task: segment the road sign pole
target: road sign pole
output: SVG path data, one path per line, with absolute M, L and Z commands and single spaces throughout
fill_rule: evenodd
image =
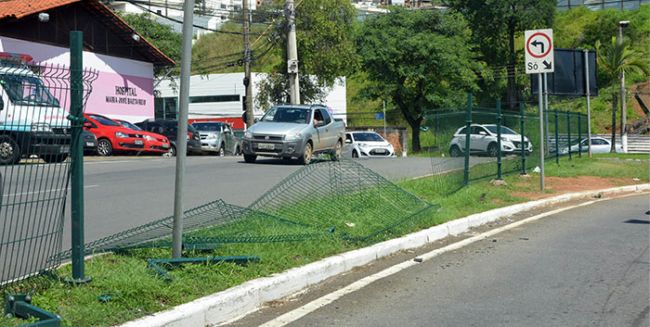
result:
M 585 73 L 586 89 L 585 87 L 586 94 L 587 114 L 588 146 L 588 157 L 592 159 L 591 140 L 591 115 L 590 92 L 590 86 L 589 65 L 588 58 L 589 50 L 585 49 L 584 51 Z
M 540 137 L 539 141 L 540 147 L 540 190 L 544 191 L 545 187 L 544 176 L 544 126 L 543 104 L 542 83 L 542 73 L 538 74 L 538 93 L 539 111 Z

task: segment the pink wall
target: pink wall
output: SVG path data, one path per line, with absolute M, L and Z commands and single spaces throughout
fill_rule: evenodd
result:
M 98 78 L 93 84 L 92 91 L 86 105 L 86 112 L 101 114 L 117 118 L 126 116 L 145 117 L 154 117 L 154 111 L 153 80 L 141 77 L 125 75 L 119 75 L 114 73 L 100 72 Z
M 99 72 L 98 78 L 92 85 L 92 92 L 87 100 L 86 111 L 135 122 L 154 117 L 153 74 L 153 64 L 145 62 L 92 53 L 84 50 L 83 57 L 84 68 L 93 69 Z M 59 65 L 69 67 L 70 56 L 69 49 L 65 48 L 4 37 L 0 36 L 0 51 L 30 54 L 36 62 Z M 56 97 L 60 98 L 62 105 L 67 104 L 69 99 L 61 99 L 61 92 L 52 92 Z

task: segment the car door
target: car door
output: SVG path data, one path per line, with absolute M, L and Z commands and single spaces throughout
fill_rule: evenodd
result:
M 225 150 L 229 153 L 234 154 L 235 148 L 236 146 L 234 140 L 233 134 L 231 129 L 229 125 L 226 125 L 222 126 L 222 140 L 224 141 L 225 145 Z
M 316 132 L 312 139 L 315 151 L 319 151 L 325 148 L 326 139 L 326 135 L 324 122 L 324 118 L 319 108 L 313 110 L 313 118 L 312 123 Z
M 320 111 L 324 121 L 323 132 L 324 130 L 324 145 L 323 143 L 324 148 L 331 149 L 335 147 L 337 140 L 338 142 L 336 131 L 334 127 L 334 121 L 327 110 L 321 107 Z
M 487 149 L 487 141 L 489 137 L 487 131 L 483 127 L 477 126 L 472 126 L 471 130 L 470 141 L 470 152 L 485 152 Z

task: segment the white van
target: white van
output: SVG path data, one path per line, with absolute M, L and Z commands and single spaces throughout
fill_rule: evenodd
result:
M 36 155 L 46 162 L 51 163 L 62 162 L 68 157 L 70 146 L 70 123 L 67 117 L 67 112 L 61 107 L 58 99 L 52 95 L 48 87 L 25 63 L 31 61 L 31 56 L 7 53 L 0 53 L 0 165 L 16 164 L 25 156 Z

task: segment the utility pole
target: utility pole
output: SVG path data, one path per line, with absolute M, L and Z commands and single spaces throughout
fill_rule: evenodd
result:
M 622 149 L 623 153 L 627 153 L 627 141 L 626 118 L 626 99 L 625 76 L 625 71 L 621 69 L 620 76 L 620 91 L 621 113 L 621 129 L 620 133 L 621 137 Z M 623 29 L 629 26 L 630 21 L 619 21 L 619 34 L 617 40 L 618 45 L 622 48 L 624 43 L 623 34 Z
M 254 124 L 254 116 L 252 104 L 252 92 L 251 69 L 251 61 L 250 36 L 249 34 L 250 30 L 250 23 L 249 0 L 243 0 L 243 9 L 244 49 L 244 61 L 245 75 L 244 80 L 245 92 L 244 107 L 246 119 L 245 123 L 248 128 Z
M 296 41 L 295 18 L 295 9 L 293 0 L 286 0 L 286 4 L 285 13 L 287 17 L 288 26 L 287 33 L 287 70 L 289 77 L 289 84 L 290 104 L 300 104 L 300 98 L 298 72 L 298 58 Z
M 183 33 L 182 42 L 181 73 L 180 80 L 179 111 L 177 133 L 177 141 L 175 181 L 174 212 L 172 238 L 172 256 L 175 260 L 182 257 L 183 213 L 183 179 L 185 171 L 187 144 L 188 116 L 189 94 L 190 85 L 191 52 L 193 33 L 193 18 L 194 0 L 186 0 L 185 4 L 182 29 Z

